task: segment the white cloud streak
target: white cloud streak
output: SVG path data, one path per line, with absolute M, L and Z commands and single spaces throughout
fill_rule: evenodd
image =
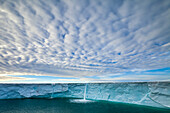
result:
M 28 78 L 22 77 L 18 77 L 4 76 L 0 76 L 0 83 L 3 82 L 9 81 L 7 82 L 12 81 L 22 81 L 25 80 L 23 81 L 27 80 L 25 81 L 30 80 L 34 80 L 36 78 Z

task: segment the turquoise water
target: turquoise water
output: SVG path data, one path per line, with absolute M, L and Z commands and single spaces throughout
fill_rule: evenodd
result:
M 75 101 L 72 99 L 65 99 L 59 98 L 57 99 L 22 99 L 4 100 L 0 100 L 0 113 L 170 113 L 170 110 L 151 107 L 142 106 L 130 104 L 116 103 L 112 102 L 100 101 L 88 102 Z

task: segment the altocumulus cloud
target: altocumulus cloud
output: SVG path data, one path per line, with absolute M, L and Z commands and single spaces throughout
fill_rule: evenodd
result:
M 1 0 L 0 3 L 0 73 L 3 74 L 24 73 L 28 74 L 30 73 L 43 75 L 44 74 L 54 76 L 67 76 L 77 77 L 92 76 L 101 76 L 111 74 L 141 71 L 158 69 L 170 67 L 170 25 L 170 0 L 104 0 L 106 1 L 100 0 Z M 135 78 L 134 74 L 133 76 L 127 78 Z

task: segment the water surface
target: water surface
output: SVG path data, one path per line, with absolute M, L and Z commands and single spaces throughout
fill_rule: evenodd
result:
M 73 99 L 66 99 L 58 98 L 56 99 L 22 99 L 4 100 L 0 100 L 0 113 L 170 113 L 170 110 L 166 109 L 157 108 L 144 106 L 129 104 L 120 103 L 101 101 L 96 101 L 90 102 L 92 101 L 82 102 L 78 100 L 77 102 Z

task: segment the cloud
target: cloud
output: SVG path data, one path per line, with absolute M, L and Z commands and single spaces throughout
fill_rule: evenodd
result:
M 2 74 L 8 74 L 17 73 L 21 74 L 26 73 L 26 74 L 60 76 L 80 77 L 97 75 L 99 76 L 111 74 L 122 73 L 131 71 L 136 72 L 136 70 L 141 71 L 170 67 L 170 38 L 169 40 L 170 32 L 169 33 L 170 26 L 169 22 L 170 14 L 170 1 L 166 0 L 162 1 L 158 0 L 145 0 L 141 1 L 137 0 L 132 1 L 128 0 L 107 0 L 103 2 L 102 0 L 95 1 L 87 0 L 70 0 L 72 1 L 64 0 L 61 1 L 57 0 L 50 0 L 46 1 L 40 0 L 31 0 L 27 1 L 17 0 L 13 1 L 1 1 L 0 2 L 0 72 Z
M 25 81 L 30 80 L 34 80 L 34 78 L 28 78 L 22 77 L 18 77 L 4 76 L 0 76 L 0 82 L 4 82 L 8 81 L 6 82 L 13 81 L 24 81 L 27 80 Z

